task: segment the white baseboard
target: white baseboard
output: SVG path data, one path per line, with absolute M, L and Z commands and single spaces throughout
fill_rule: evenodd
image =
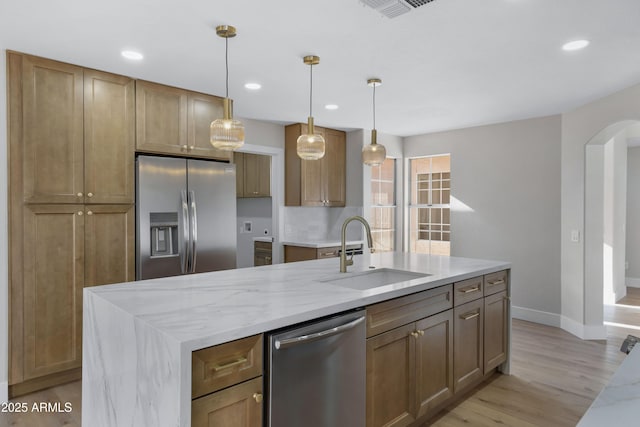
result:
M 6 402 L 9 400 L 8 397 L 8 382 L 4 381 L 6 382 L 0 382 L 0 403 L 2 402 Z
M 640 278 L 625 277 L 625 282 L 627 287 L 640 288 Z
M 541 311 L 523 307 L 512 306 L 511 311 L 513 319 L 514 318 L 554 327 L 561 327 L 561 320 L 560 315 L 553 313 Z
M 561 328 L 583 340 L 604 340 L 607 336 L 607 331 L 605 325 L 585 325 L 567 317 L 563 316 L 561 318 Z

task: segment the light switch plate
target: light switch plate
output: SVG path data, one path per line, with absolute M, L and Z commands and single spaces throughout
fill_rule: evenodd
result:
M 579 242 L 580 240 L 580 231 L 578 230 L 571 230 L 571 242 Z

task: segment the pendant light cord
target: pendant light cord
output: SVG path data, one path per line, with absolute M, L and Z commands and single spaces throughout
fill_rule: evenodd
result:
M 310 109 L 309 117 L 312 117 L 312 106 L 313 86 L 313 64 L 311 64 L 310 67 L 310 94 L 309 111 Z
M 376 84 L 373 84 L 373 129 L 376 129 L 376 115 L 375 102 Z
M 229 96 L 229 78 L 228 57 L 228 37 L 225 37 L 225 60 L 226 80 L 226 98 L 230 97 Z

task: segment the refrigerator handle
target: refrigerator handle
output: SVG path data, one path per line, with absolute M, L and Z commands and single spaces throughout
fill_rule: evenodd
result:
M 195 196 L 195 191 L 190 189 L 189 193 L 191 218 L 190 217 L 191 241 L 191 272 L 194 273 L 196 272 L 197 244 L 197 214 Z
M 189 207 L 187 199 L 187 194 L 186 190 L 181 190 L 181 201 L 182 229 L 182 241 L 179 249 L 180 259 L 181 273 L 183 274 L 187 273 L 189 261 L 190 256 L 189 233 Z

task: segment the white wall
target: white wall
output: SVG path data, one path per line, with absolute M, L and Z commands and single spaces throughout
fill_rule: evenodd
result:
M 7 220 L 8 216 L 7 195 L 8 188 L 7 137 L 7 124 L 6 120 L 7 116 L 6 108 L 7 104 L 6 95 L 6 48 L 0 39 L 0 154 L 0 164 L 5 165 L 4 169 L 4 173 L 0 173 L 0 229 L 4 231 L 4 238 L 0 239 L 0 360 L 0 402 L 8 401 L 8 250 L 8 227 Z
M 517 317 L 559 326 L 560 300 L 560 145 L 561 125 L 560 115 L 404 138 L 404 154 L 405 158 L 451 153 L 451 181 L 452 195 L 458 202 L 452 202 L 451 223 L 451 255 L 456 256 L 503 260 L 512 262 L 513 315 Z
M 628 286 L 640 287 L 640 147 L 629 147 L 627 153 L 627 201 L 626 244 L 626 259 L 629 264 L 629 268 L 626 272 L 626 281 Z
M 589 309 L 586 304 L 584 275 L 585 267 L 585 257 L 584 238 L 577 242 L 571 242 L 571 230 L 578 231 L 582 237 L 585 233 L 585 145 L 595 139 L 607 141 L 632 124 L 640 117 L 640 85 L 636 85 L 590 103 L 575 110 L 562 114 L 561 163 L 561 195 L 562 199 L 561 216 L 561 249 L 562 327 L 582 338 L 602 338 L 604 330 L 601 322 L 589 320 Z

